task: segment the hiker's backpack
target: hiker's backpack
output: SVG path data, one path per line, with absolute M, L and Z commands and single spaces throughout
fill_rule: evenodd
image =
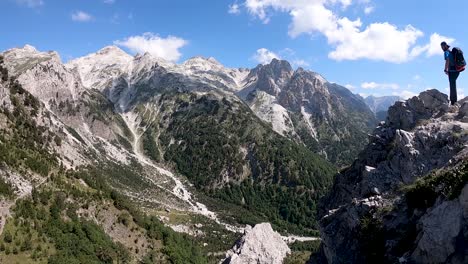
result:
M 465 70 L 466 62 L 464 58 L 463 53 L 461 49 L 457 47 L 453 47 L 455 48 L 452 48 L 452 54 L 454 59 L 455 67 L 455 68 L 457 72 L 461 72 Z

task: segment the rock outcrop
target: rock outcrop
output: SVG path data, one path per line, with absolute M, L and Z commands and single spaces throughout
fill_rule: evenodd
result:
M 460 109 L 448 106 L 447 96 L 435 90 L 429 90 L 404 102 L 398 102 L 389 109 L 389 115 L 386 122 L 382 122 L 370 137 L 370 143 L 353 164 L 338 175 L 330 192 L 320 203 L 318 212 L 322 239 L 322 245 L 319 253 L 311 258 L 311 263 L 468 263 L 468 221 L 466 208 L 468 191 L 467 163 L 468 151 L 468 124 L 465 119 L 468 102 L 462 100 Z
M 249 226 L 245 229 L 245 233 L 243 237 L 239 239 L 231 250 L 226 253 L 226 259 L 221 263 L 226 264 L 281 264 L 283 260 L 291 251 L 281 237 L 280 234 L 274 231 L 269 223 L 256 224 L 253 228 Z

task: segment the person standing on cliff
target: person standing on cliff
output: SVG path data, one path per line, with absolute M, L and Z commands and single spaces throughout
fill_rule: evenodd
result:
M 450 90 L 450 99 L 451 105 L 455 105 L 457 101 L 456 81 L 460 73 L 455 69 L 455 63 L 454 58 L 451 51 L 450 52 L 450 47 L 445 41 L 441 43 L 441 47 L 444 52 L 445 66 L 444 70 L 445 74 L 447 74 L 449 78 Z

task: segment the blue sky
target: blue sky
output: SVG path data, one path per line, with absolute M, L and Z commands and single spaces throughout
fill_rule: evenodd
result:
M 0 51 L 29 44 L 40 50 L 57 50 L 64 61 L 94 52 L 108 45 L 117 45 L 130 53 L 147 51 L 173 61 L 180 62 L 197 55 L 213 57 L 226 66 L 251 68 L 274 57 L 286 59 L 296 67 L 302 67 L 320 73 L 330 81 L 345 85 L 357 93 L 365 95 L 399 95 L 407 97 L 433 87 L 447 93 L 448 81 L 443 71 L 443 56 L 439 46 L 441 39 L 468 51 L 468 36 L 465 29 L 464 12 L 468 10 L 468 0 L 434 1 L 372 0 L 206 0 L 202 1 L 184 0 L 82 0 L 0 0 L 0 9 L 2 13 L 3 30 L 0 39 Z M 468 73 L 462 73 L 458 79 L 459 95 L 468 95 Z M 458 16 L 455 12 L 455 8 L 462 11 Z

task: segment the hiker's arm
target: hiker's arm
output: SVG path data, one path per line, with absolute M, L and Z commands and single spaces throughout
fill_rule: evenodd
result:
M 447 73 L 448 73 L 449 67 L 450 61 L 449 63 L 449 58 L 447 58 L 445 63 L 445 67 L 444 72 Z

